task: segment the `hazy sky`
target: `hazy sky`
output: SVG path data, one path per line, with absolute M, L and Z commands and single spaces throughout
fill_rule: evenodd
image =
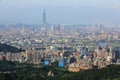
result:
M 35 24 L 41 24 L 42 22 L 42 13 L 44 8 L 46 11 L 47 17 L 47 21 L 48 23 L 59 24 L 57 23 L 64 24 L 95 24 L 99 23 L 104 24 L 120 24 L 120 0 L 0 0 L 0 24 L 14 24 L 18 23 Z

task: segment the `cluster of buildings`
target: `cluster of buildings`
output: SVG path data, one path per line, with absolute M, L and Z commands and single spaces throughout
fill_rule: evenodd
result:
M 110 25 L 103 25 L 99 24 L 91 25 L 84 25 L 86 24 L 80 25 L 66 25 L 52 24 L 48 24 L 46 20 L 46 14 L 44 10 L 43 15 L 43 21 L 42 25 L 29 25 L 23 24 L 9 25 L 5 25 L 1 24 L 0 27 L 3 27 L 1 28 L 0 29 L 0 43 L 6 44 L 19 48 L 21 48 L 26 51 L 19 53 L 6 53 L 0 52 L 0 60 L 4 60 L 5 59 L 9 61 L 18 61 L 22 63 L 26 62 L 27 63 L 37 64 L 52 65 L 52 63 L 56 62 L 57 60 L 59 68 L 60 67 L 64 67 L 68 68 L 69 71 L 77 72 L 84 69 L 99 68 L 107 67 L 107 65 L 112 64 L 117 64 L 119 63 L 120 53 L 119 45 L 120 41 L 120 25 L 114 25 L 116 24 Z
M 115 60 L 116 58 L 115 57 L 115 53 L 113 53 L 111 49 L 113 48 L 110 48 L 110 51 L 107 51 L 107 49 L 99 47 L 99 48 L 96 49 L 92 52 L 83 52 L 85 51 L 81 52 L 73 53 L 74 57 L 74 58 L 77 60 L 73 62 L 68 64 L 68 70 L 71 71 L 75 72 L 86 69 L 99 68 L 101 68 L 108 67 L 106 66 L 116 62 Z
M 22 63 L 27 62 L 25 63 L 39 64 L 50 65 L 55 62 L 58 61 L 58 66 L 61 67 L 66 67 L 70 71 L 76 72 L 82 70 L 82 69 L 101 68 L 105 67 L 110 64 L 114 64 L 119 63 L 119 58 L 120 50 L 118 45 L 119 43 L 119 26 L 117 26 L 118 28 L 118 30 L 117 30 L 112 27 L 101 26 L 93 27 L 91 26 L 73 30 L 71 29 L 69 30 L 61 25 L 55 26 L 52 25 L 51 30 L 47 32 L 39 29 L 39 30 L 30 26 L 29 28 L 27 25 L 22 25 L 18 24 L 20 25 L 0 25 L 5 27 L 0 30 L 0 42 L 4 44 L 4 43 L 15 47 L 24 49 L 26 51 L 19 53 L 6 53 L 0 52 L 0 60 L 4 60 L 5 59 L 9 61 L 18 61 Z M 117 46 L 109 44 L 110 43 L 111 43 L 113 42 L 117 43 Z M 110 32 L 112 28 L 113 30 L 114 31 Z M 67 30 L 68 31 L 70 32 L 68 34 Z M 15 26 L 16 28 L 16 29 L 14 28 Z M 90 29 L 93 28 L 92 30 Z M 44 32 L 44 36 L 43 34 Z
M 9 53 L 11 52 L 8 53 L 0 52 L 0 61 L 4 60 L 11 61 L 20 61 L 21 63 L 20 58 L 21 56 L 20 55 L 22 54 L 18 53 Z

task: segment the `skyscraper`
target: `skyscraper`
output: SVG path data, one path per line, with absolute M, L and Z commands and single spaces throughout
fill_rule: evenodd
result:
M 44 9 L 43 12 L 43 24 L 46 24 L 46 13 Z
M 45 10 L 43 10 L 42 19 L 43 20 L 42 25 L 42 30 L 46 31 L 47 24 L 46 19 L 46 14 Z

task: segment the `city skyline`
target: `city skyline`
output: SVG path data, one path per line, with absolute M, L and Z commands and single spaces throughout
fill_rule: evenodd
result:
M 0 80 L 120 80 L 120 21 L 119 15 L 120 13 L 120 0 L 0 0 L 0 58 Z
M 119 24 L 119 20 L 120 20 L 118 17 L 120 13 L 120 9 L 119 11 L 120 5 L 120 1 L 118 0 L 100 0 L 102 1 L 96 0 L 91 0 L 93 1 L 85 0 L 65 0 L 50 0 L 52 1 L 46 0 L 30 0 L 32 1 L 24 0 L 10 0 L 12 1 L 6 0 L 0 0 L 0 8 L 1 12 L 0 15 L 1 19 L 0 20 L 0 24 L 14 24 L 18 23 L 35 24 L 42 24 L 42 13 L 44 9 L 46 10 L 47 18 L 47 22 L 53 24 Z

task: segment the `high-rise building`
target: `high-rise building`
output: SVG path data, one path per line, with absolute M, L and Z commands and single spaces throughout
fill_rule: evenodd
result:
M 43 24 L 46 24 L 46 12 L 47 11 L 43 10 Z
M 47 27 L 46 15 L 46 11 L 44 10 L 43 9 L 42 20 L 43 20 L 42 25 L 42 30 L 46 31 Z

